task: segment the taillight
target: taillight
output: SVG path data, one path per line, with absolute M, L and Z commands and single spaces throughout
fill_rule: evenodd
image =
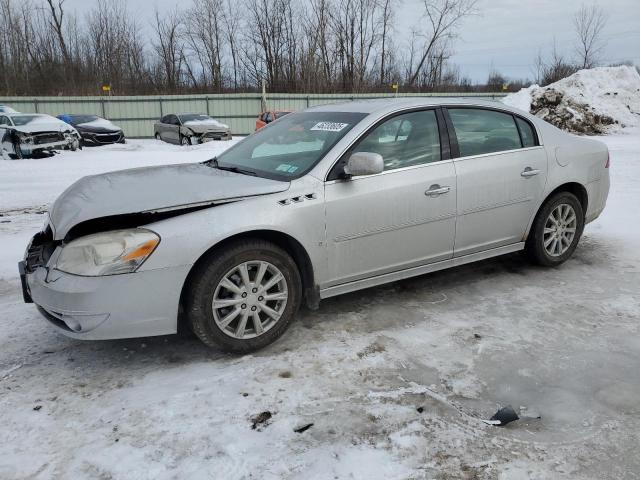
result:
M 605 164 L 605 168 L 608 169 L 610 166 L 610 154 L 608 151 L 607 159 Z

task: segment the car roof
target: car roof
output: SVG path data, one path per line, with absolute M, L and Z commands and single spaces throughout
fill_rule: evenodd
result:
M 373 113 L 383 113 L 399 109 L 415 107 L 422 107 L 446 105 L 460 105 L 481 106 L 504 109 L 505 110 L 514 110 L 501 102 L 475 97 L 394 97 L 390 98 L 386 97 L 385 98 L 361 100 L 350 101 L 341 103 L 328 104 L 309 108 L 308 111 L 341 112 L 352 112 L 372 114 Z

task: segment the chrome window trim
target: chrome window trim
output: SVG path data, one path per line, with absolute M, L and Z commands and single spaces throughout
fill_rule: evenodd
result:
M 537 146 L 513 149 L 487 153 L 475 155 L 458 157 L 453 159 L 454 162 L 462 161 L 479 158 L 490 156 L 500 155 L 505 154 L 517 152 L 521 152 L 545 148 L 541 145 L 537 145 Z

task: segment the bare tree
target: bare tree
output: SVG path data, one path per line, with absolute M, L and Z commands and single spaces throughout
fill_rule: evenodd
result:
M 64 11 L 63 6 L 65 0 L 57 0 L 57 3 L 52 0 L 46 0 L 50 13 L 50 24 L 58 40 L 59 46 L 66 65 L 70 65 L 72 62 L 65 38 L 64 31 Z
M 222 59 L 225 39 L 227 36 L 225 30 L 225 23 L 223 19 L 224 12 L 222 0 L 194 0 L 194 5 L 187 12 L 185 24 L 185 37 L 192 53 L 197 61 L 197 69 L 201 73 L 203 86 L 211 86 L 214 91 L 221 91 L 223 86 Z M 198 84 L 196 76 L 187 62 L 187 67 L 191 73 L 190 75 L 194 81 L 196 88 Z
M 422 49 L 422 53 L 419 57 L 416 65 L 411 68 L 407 82 L 409 86 L 414 85 L 420 74 L 428 59 L 442 57 L 434 54 L 434 51 L 438 49 L 444 49 L 443 44 L 456 35 L 456 30 L 462 20 L 475 12 L 477 0 L 423 0 L 424 12 L 427 22 L 428 30 L 420 33 L 424 40 L 424 45 Z
M 380 58 L 380 76 L 379 81 L 380 85 L 384 85 L 387 80 L 387 70 L 386 70 L 389 54 L 388 50 L 390 42 L 390 32 L 393 22 L 394 2 L 391 0 L 381 0 L 380 6 L 381 10 L 381 21 L 380 21 L 382 29 L 381 37 Z
M 170 12 L 162 17 L 156 9 L 155 16 L 155 22 L 153 25 L 156 37 L 153 45 L 158 61 L 157 67 L 167 90 L 172 93 L 176 93 L 181 83 L 184 67 L 184 61 L 185 57 L 181 34 L 182 22 L 180 13 L 177 11 Z
M 602 8 L 596 4 L 589 6 L 583 4 L 580 9 L 575 15 L 573 21 L 575 30 L 578 38 L 577 41 L 576 51 L 578 56 L 578 61 L 582 68 L 592 68 L 597 65 L 601 53 L 605 46 L 604 40 L 602 37 L 602 32 L 606 25 L 608 17 Z

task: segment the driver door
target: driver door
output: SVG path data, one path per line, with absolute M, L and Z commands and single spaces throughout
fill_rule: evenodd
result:
M 346 155 L 358 152 L 373 152 L 382 155 L 385 165 L 383 173 L 344 180 L 327 180 L 325 190 L 329 280 L 324 288 L 452 258 L 455 232 L 456 212 L 456 177 L 453 161 L 442 158 L 438 123 L 435 110 L 429 109 L 396 115 L 381 123 L 365 135 Z

